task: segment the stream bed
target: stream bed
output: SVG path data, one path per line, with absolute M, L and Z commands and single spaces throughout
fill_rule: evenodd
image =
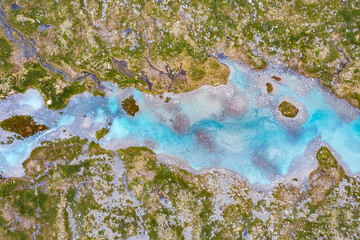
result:
M 318 82 L 277 65 L 272 65 L 262 72 L 253 71 L 240 64 L 225 59 L 221 61 L 230 68 L 231 74 L 227 85 L 214 87 L 204 86 L 192 92 L 177 94 L 165 93 L 162 98 L 130 88 L 120 89 L 110 83 L 102 82 L 106 92 L 106 97 L 96 96 L 86 93 L 73 97 L 65 109 L 57 111 L 47 109 L 42 98 L 37 90 L 30 89 L 24 94 L 14 95 L 0 101 L 0 121 L 15 115 L 31 115 L 40 124 L 46 124 L 50 129 L 23 140 L 16 140 L 11 144 L 0 146 L 0 172 L 7 177 L 24 175 L 21 163 L 29 156 L 31 151 L 43 141 L 67 137 L 74 135 L 99 142 L 103 147 L 114 150 L 131 146 L 145 146 L 150 148 L 159 156 L 177 159 L 197 170 L 204 168 L 222 168 L 229 169 L 244 176 L 250 183 L 269 184 L 280 176 L 285 176 L 290 172 L 308 172 L 316 167 L 314 159 L 317 149 L 312 146 L 320 143 L 330 147 L 348 172 L 355 174 L 360 172 L 360 115 L 359 110 L 351 106 L 344 99 L 339 99 L 320 86 Z M 121 101 L 132 95 L 141 109 L 134 117 L 129 116 L 121 107 Z M 295 118 L 285 118 L 278 110 L 279 104 L 285 100 L 292 103 L 300 110 Z M 110 132 L 100 141 L 96 140 L 95 133 L 104 127 L 109 128 Z M 6 141 L 6 137 L 14 134 L 0 130 L 0 141 Z M 272 93 L 267 92 L 266 83 L 271 83 L 274 89 Z M 280 77 L 281 81 L 273 80 L 272 76 Z M 167 97 L 172 99 L 168 102 L 164 102 Z

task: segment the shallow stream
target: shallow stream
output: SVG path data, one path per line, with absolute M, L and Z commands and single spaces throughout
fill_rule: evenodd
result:
M 310 158 L 314 158 L 317 149 L 309 150 L 314 141 L 326 143 L 340 156 L 345 168 L 354 174 L 360 172 L 360 117 L 359 110 L 352 107 L 344 100 L 337 98 L 323 88 L 313 79 L 306 78 L 280 66 L 272 66 L 261 72 L 256 72 L 228 60 L 222 60 L 230 68 L 231 74 L 227 85 L 218 87 L 204 86 L 197 90 L 188 93 L 176 94 L 166 93 L 163 98 L 144 93 L 134 89 L 120 89 L 109 83 L 102 83 L 106 89 L 107 97 L 95 97 L 88 93 L 73 97 L 66 108 L 60 111 L 53 111 L 46 108 L 40 94 L 35 90 L 30 89 L 24 95 L 15 95 L 0 101 L 0 121 L 16 114 L 29 114 L 39 123 L 45 123 L 51 129 L 23 140 L 14 140 L 13 144 L 0 146 L 0 171 L 7 176 L 19 176 L 23 174 L 21 164 L 29 155 L 31 151 L 43 141 L 74 135 L 96 141 L 95 132 L 106 126 L 111 130 L 99 143 L 105 148 L 114 149 L 136 146 L 145 146 L 150 148 L 158 155 L 175 157 L 189 163 L 196 170 L 206 167 L 222 167 L 230 169 L 246 177 L 250 183 L 268 184 L 279 176 L 285 176 L 290 170 L 302 172 Z M 141 110 L 134 117 L 129 116 L 121 109 L 121 101 L 133 94 Z M 300 110 L 295 118 L 284 118 L 276 108 L 284 99 L 292 103 Z M 0 129 L 0 140 L 5 141 L 11 134 Z M 267 94 L 266 85 L 267 81 L 273 85 L 274 91 Z M 281 81 L 272 80 L 272 76 L 280 77 Z M 169 102 L 165 102 L 166 97 L 172 98 Z

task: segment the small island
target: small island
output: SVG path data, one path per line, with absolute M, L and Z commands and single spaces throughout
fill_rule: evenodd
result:
M 131 96 L 122 101 L 122 106 L 125 111 L 130 115 L 134 117 L 137 112 L 139 111 L 139 107 L 136 103 L 135 98 L 134 100 L 133 96 Z
M 96 138 L 98 141 L 106 135 L 109 131 L 109 129 L 105 128 L 103 128 L 99 130 L 96 132 Z
M 31 136 L 37 133 L 37 132 L 46 130 L 49 128 L 45 125 L 40 125 L 36 123 L 32 117 L 33 116 L 25 115 L 16 115 L 4 120 L 0 122 L 0 126 L 3 130 L 15 133 L 20 135 L 21 137 L 26 138 Z
M 283 101 L 278 107 L 279 111 L 281 112 L 283 116 L 290 118 L 294 118 L 298 113 L 299 111 L 294 105 L 287 101 Z
M 266 83 L 267 91 L 269 93 L 271 93 L 273 91 L 273 87 L 271 83 Z

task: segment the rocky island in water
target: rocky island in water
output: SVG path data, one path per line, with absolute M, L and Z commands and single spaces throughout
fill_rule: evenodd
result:
M 328 0 L 316 2 L 303 0 L 269 1 L 242 0 L 204 1 L 134 0 L 14 1 L 0 0 L 0 239 L 360 239 L 360 2 L 356 0 Z

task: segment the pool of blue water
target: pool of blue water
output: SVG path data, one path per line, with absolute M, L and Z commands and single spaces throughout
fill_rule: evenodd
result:
M 221 167 L 230 169 L 246 177 L 250 183 L 268 184 L 277 177 L 286 175 L 294 159 L 305 158 L 304 153 L 310 142 L 317 137 L 328 144 L 340 157 L 353 174 L 360 171 L 360 126 L 359 111 L 351 106 L 344 100 L 338 99 L 318 85 L 315 80 L 307 78 L 278 66 L 272 66 L 261 72 L 255 72 L 228 60 L 224 60 L 232 72 L 227 85 L 216 87 L 205 86 L 190 93 L 174 94 L 166 93 L 172 99 L 167 104 L 163 98 L 144 93 L 134 89 L 119 89 L 109 83 L 103 83 L 107 90 L 107 97 L 95 97 L 87 93 L 74 97 L 63 111 L 52 111 L 46 108 L 38 91 L 30 90 L 23 95 L 14 95 L 1 102 L 0 110 L 2 114 L 0 120 L 15 114 L 30 114 L 39 122 L 47 124 L 51 129 L 21 141 L 16 141 L 12 144 L 0 146 L 0 170 L 6 174 L 6 170 L 17 166 L 28 157 L 32 149 L 45 140 L 51 140 L 65 136 L 63 132 L 95 140 L 95 131 L 107 126 L 111 131 L 98 143 L 107 148 L 117 148 L 131 146 L 146 146 L 152 148 L 156 154 L 162 154 L 182 159 L 190 164 L 196 170 L 206 167 Z M 289 119 L 280 116 L 277 107 L 284 100 L 293 101 L 301 111 L 295 119 Z M 121 101 L 132 94 L 141 109 L 134 118 L 128 115 L 121 109 Z M 271 94 L 266 92 L 266 82 L 272 83 L 274 90 Z M 273 80 L 271 76 L 282 77 L 280 82 Z M 7 133 L 1 130 L 0 134 L 6 136 Z

